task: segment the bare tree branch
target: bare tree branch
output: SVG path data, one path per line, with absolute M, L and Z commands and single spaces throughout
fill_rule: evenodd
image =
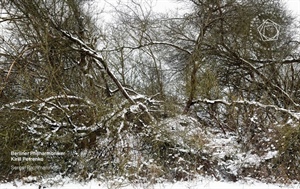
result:
M 60 32 L 66 37 L 79 45 L 80 45 L 82 51 L 86 52 L 88 55 L 94 58 L 99 61 L 95 61 L 97 65 L 100 69 L 105 69 L 110 78 L 113 80 L 122 94 L 131 104 L 135 104 L 135 101 L 132 99 L 123 86 L 120 82 L 110 70 L 108 67 L 107 62 L 94 50 L 87 45 L 81 40 L 73 36 L 73 35 L 66 31 L 59 29 Z M 98 63 L 100 62 L 101 64 Z
M 255 66 L 248 61 L 242 58 L 239 59 L 241 60 L 253 71 L 259 76 L 267 83 L 273 88 L 280 92 L 283 95 L 296 107 L 300 107 L 300 105 L 295 102 L 286 91 L 285 92 L 282 88 L 275 84 L 270 81 L 265 75 L 255 68 Z
M 230 102 L 222 99 L 211 100 L 207 99 L 199 99 L 193 102 L 194 104 L 198 103 L 213 104 L 223 104 L 227 106 L 230 106 L 236 104 L 243 105 L 247 105 L 254 106 L 266 109 L 269 108 L 273 109 L 277 111 L 289 114 L 289 115 L 298 120 L 300 120 L 300 112 L 296 112 L 292 110 L 278 107 L 279 106 L 273 105 L 269 105 L 263 104 L 259 102 L 254 101 L 242 100 L 238 100 Z

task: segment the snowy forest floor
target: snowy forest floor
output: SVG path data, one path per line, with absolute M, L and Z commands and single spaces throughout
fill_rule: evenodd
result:
M 137 188 L 135 189 L 150 188 L 156 189 L 160 188 L 181 189 L 187 188 L 191 189 L 196 188 L 202 188 L 215 189 L 219 188 L 228 189 L 240 188 L 249 189 L 256 188 L 267 189 L 276 189 L 283 188 L 300 189 L 300 182 L 286 179 L 287 178 L 276 177 L 269 175 L 260 176 L 257 171 L 260 166 L 274 158 L 279 152 L 272 147 L 264 149 L 261 148 L 262 153 L 256 153 L 250 150 L 248 151 L 244 150 L 247 140 L 245 135 L 239 136 L 233 132 L 222 133 L 221 128 L 202 128 L 196 125 L 197 121 L 193 118 L 186 116 L 181 116 L 164 121 L 166 122 L 160 126 L 161 131 L 168 132 L 166 136 L 168 136 L 180 146 L 188 146 L 186 141 L 193 136 L 201 136 L 201 142 L 203 154 L 210 154 L 209 160 L 211 162 L 211 168 L 213 172 L 203 172 L 204 177 L 196 174 L 187 181 L 169 180 L 149 177 L 140 182 L 137 180 L 133 181 L 129 181 L 125 178 L 120 177 L 112 178 L 87 180 L 86 183 L 75 178 L 72 179 L 67 176 L 63 177 L 60 175 L 55 177 L 51 176 L 47 177 L 35 177 L 31 176 L 18 180 L 11 181 L 6 183 L 0 183 L 0 189 L 31 189 L 44 188 L 55 189 L 59 188 L 66 189 L 86 189 L 93 188 L 108 189 L 113 188 L 128 189 Z M 242 169 L 250 169 L 249 175 L 242 175 Z M 184 160 L 181 158 L 176 165 L 178 169 L 184 165 L 179 164 Z M 267 141 L 268 138 L 261 137 L 260 140 Z M 202 170 L 202 165 L 197 169 Z M 240 140 L 246 140 L 243 142 L 237 142 Z M 196 151 L 192 147 L 190 151 Z M 184 151 L 185 149 L 180 150 Z
M 82 183 L 69 179 L 59 179 L 55 178 L 49 179 L 44 179 L 43 181 L 34 183 L 27 183 L 24 181 L 17 181 L 10 183 L 0 184 L 0 189 L 35 189 L 39 188 L 56 189 L 201 189 L 221 189 L 219 188 L 226 189 L 300 189 L 300 183 L 296 183 L 288 185 L 276 184 L 268 184 L 252 179 L 242 181 L 234 182 L 216 181 L 211 178 L 206 178 L 202 177 L 191 181 L 180 181 L 172 183 L 170 182 L 157 183 L 155 184 L 149 183 L 145 184 L 137 183 L 132 183 L 121 180 L 117 180 L 108 182 L 102 182 L 94 180 L 88 182 Z

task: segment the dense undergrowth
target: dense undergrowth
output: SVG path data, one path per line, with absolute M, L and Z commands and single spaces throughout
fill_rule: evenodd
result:
M 4 154 L 1 160 L 1 180 L 6 181 L 23 178 L 31 175 L 39 178 L 58 175 L 72 177 L 83 181 L 93 178 L 107 180 L 117 178 L 123 178 L 135 182 L 152 182 L 186 180 L 193 179 L 199 175 L 212 176 L 219 180 L 237 181 L 250 177 L 269 182 L 279 182 L 288 183 L 294 180 L 300 180 L 299 166 L 300 150 L 300 133 L 299 126 L 295 124 L 287 124 L 283 125 L 272 123 L 262 111 L 253 107 L 242 107 L 247 112 L 239 111 L 227 115 L 220 112 L 209 111 L 208 105 L 194 107 L 195 114 L 183 115 L 179 114 L 170 116 L 165 113 L 160 112 L 159 102 L 145 97 L 139 99 L 138 105 L 119 104 L 113 113 L 109 112 L 103 112 L 97 105 L 74 96 L 64 97 L 62 95 L 42 100 L 26 101 L 10 104 L 1 108 L 1 128 L 5 125 L 10 126 L 1 129 L 1 150 Z M 15 155 L 11 152 L 61 152 L 61 155 Z M 43 161 L 14 161 L 14 157 L 42 157 Z M 226 112 L 234 107 L 217 107 L 221 112 L 222 108 L 227 108 Z M 235 106 L 238 111 L 241 106 Z
M 0 165 L 0 180 L 5 182 L 30 176 L 43 177 L 71 177 L 82 182 L 94 178 L 101 180 L 125 179 L 134 182 L 151 182 L 189 180 L 201 175 L 210 176 L 218 180 L 234 181 L 253 178 L 265 181 L 286 183 L 300 180 L 299 164 L 300 160 L 300 92 L 299 45 L 295 21 L 280 0 L 242 0 L 196 0 L 182 1 L 182 9 L 189 7 L 186 13 L 157 14 L 148 3 L 141 1 L 125 1 L 115 6 L 107 2 L 108 9 L 96 10 L 99 1 L 61 0 L 42 1 L 38 0 L 0 0 L 1 7 L 0 66 Z M 105 14 L 111 14 L 115 18 L 106 23 Z

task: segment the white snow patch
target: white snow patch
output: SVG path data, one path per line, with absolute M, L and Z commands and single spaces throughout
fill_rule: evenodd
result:
M 126 189 L 145 189 L 149 188 L 154 189 L 221 189 L 257 189 L 295 189 L 300 188 L 300 184 L 285 185 L 275 184 L 269 184 L 263 183 L 256 181 L 247 182 L 243 181 L 237 182 L 224 182 L 216 181 L 212 179 L 208 178 L 202 178 L 195 180 L 191 181 L 177 182 L 174 183 L 166 182 L 155 184 L 147 183 L 143 184 L 139 183 L 129 183 L 123 180 L 116 181 L 102 182 L 95 180 L 86 183 L 82 183 L 76 182 L 69 180 L 60 181 L 58 184 L 56 180 L 51 180 L 50 186 L 46 185 L 46 183 L 39 184 L 35 183 L 34 184 L 30 183 L 25 184 L 25 183 L 18 181 L 19 182 L 0 184 L 0 189 L 30 189 L 43 188 L 44 185 L 48 189 L 107 189 L 111 188 Z
M 264 156 L 264 160 L 268 160 L 273 158 L 274 157 L 278 154 L 278 151 L 270 151 Z

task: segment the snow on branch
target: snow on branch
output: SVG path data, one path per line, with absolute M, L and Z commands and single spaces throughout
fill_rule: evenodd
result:
M 63 99 L 70 99 L 79 100 L 85 102 L 86 104 L 94 106 L 95 105 L 91 102 L 80 97 L 75 96 L 71 95 L 55 95 L 57 96 L 53 96 L 43 99 L 33 99 L 35 100 L 25 99 L 19 100 L 15 102 L 10 102 L 12 103 L 5 104 L 0 107 L 0 110 L 2 110 L 6 108 L 13 108 L 19 106 L 17 105 L 27 104 L 25 103 L 32 104 L 42 101 L 43 102 L 49 102 L 54 100 Z
M 253 71 L 259 76 L 268 84 L 276 90 L 278 91 L 288 100 L 296 107 L 300 107 L 300 105 L 293 100 L 287 92 L 282 89 L 282 88 L 277 85 L 273 83 L 262 73 L 255 68 L 255 66 L 248 61 L 242 58 L 239 59 L 241 60 Z
M 273 105 L 269 105 L 263 104 L 259 102 L 253 101 L 244 100 L 240 100 L 229 102 L 225 100 L 221 99 L 212 100 L 206 99 L 199 99 L 193 102 L 194 104 L 196 103 L 217 104 L 223 104 L 227 106 L 230 106 L 235 104 L 246 105 L 254 106 L 266 109 L 268 108 L 273 109 L 277 111 L 286 113 L 293 117 L 294 118 L 298 120 L 300 120 L 300 112 L 295 112 L 292 110 L 287 109 L 278 107 L 279 106 Z
M 32 123 L 35 122 L 39 124 L 45 123 L 50 126 L 53 132 L 57 132 L 58 130 L 62 128 L 68 123 L 69 123 L 73 130 L 76 131 L 78 130 L 78 126 L 72 119 L 73 109 L 68 109 L 73 107 L 77 108 L 80 104 L 82 108 L 84 106 L 91 107 L 95 107 L 95 104 L 90 101 L 78 96 L 70 95 L 57 95 L 44 98 L 36 99 L 30 100 L 32 99 L 27 99 L 19 100 L 15 102 L 5 104 L 0 107 L 0 111 L 22 111 L 30 113 L 32 115 L 32 119 L 27 123 Z M 59 111 L 63 115 L 56 116 L 55 112 Z M 67 122 L 61 120 L 64 118 Z M 29 128 L 31 124 L 29 124 Z
M 98 61 L 95 61 L 97 66 L 101 69 L 105 69 L 106 72 L 113 81 L 115 83 L 122 94 L 131 104 L 136 104 L 136 103 L 127 92 L 121 83 L 117 78 L 110 70 L 108 67 L 107 63 L 96 51 L 91 48 L 83 41 L 74 36 L 70 33 L 69 32 L 64 30 L 58 29 L 63 35 L 81 47 L 79 48 L 90 56 L 96 59 Z

